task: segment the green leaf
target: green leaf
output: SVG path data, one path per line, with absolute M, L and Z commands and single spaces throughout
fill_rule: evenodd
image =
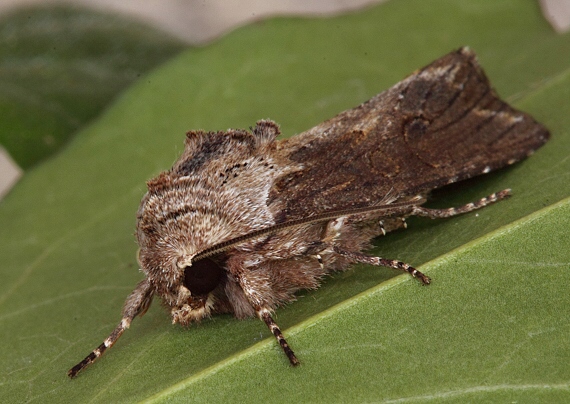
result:
M 569 393 L 567 362 L 559 360 L 568 356 L 567 337 L 570 323 L 567 313 L 561 314 L 558 305 L 566 300 L 568 268 L 570 261 L 567 242 L 570 213 L 570 198 L 492 233 L 423 266 L 437 281 L 434 287 L 423 288 L 406 277 L 397 277 L 306 320 L 289 330 L 289 339 L 305 362 L 298 368 L 285 368 L 285 363 L 273 341 L 268 340 L 160 392 L 150 401 L 187 402 L 248 402 L 253 394 L 257 402 L 270 402 L 273 397 L 286 397 L 287 401 L 326 402 L 368 402 L 372 401 L 425 402 L 523 402 L 568 401 Z
M 0 142 L 23 168 L 27 168 L 60 149 L 79 129 L 96 116 L 119 93 L 143 74 L 179 52 L 185 47 L 182 42 L 149 26 L 117 16 L 108 15 L 92 11 L 59 6 L 21 9 L 4 16 L 0 21 L 0 124 Z
M 276 19 L 245 27 L 206 48 L 189 50 L 136 83 L 95 123 L 81 132 L 63 153 L 30 171 L 0 206 L 0 335 L 5 347 L 0 364 L 0 402 L 138 401 L 151 398 L 161 401 L 390 401 L 568 401 L 570 394 L 568 293 L 570 197 L 570 117 L 566 107 L 570 98 L 570 35 L 554 35 L 532 2 L 516 1 L 395 1 L 354 14 L 330 19 Z M 270 117 L 280 123 L 285 134 L 290 136 L 365 100 L 403 78 L 407 74 L 460 45 L 471 45 L 500 94 L 548 126 L 553 139 L 526 162 L 437 192 L 434 206 L 456 206 L 511 186 L 514 196 L 509 200 L 449 221 L 409 220 L 409 229 L 379 239 L 373 252 L 421 266 L 435 281 L 429 288 L 391 270 L 362 266 L 327 279 L 319 290 L 300 294 L 298 301 L 277 311 L 276 318 L 303 364 L 292 369 L 264 325 L 257 319 L 239 321 L 229 316 L 217 316 L 187 329 L 171 325 L 167 313 L 156 303 L 143 318 L 137 319 L 111 351 L 71 382 L 65 372 L 104 340 L 119 320 L 121 305 L 138 280 L 133 233 L 136 208 L 145 190 L 145 180 L 168 168 L 182 149 L 185 130 L 200 128 L 211 130 L 251 126 L 257 119 Z

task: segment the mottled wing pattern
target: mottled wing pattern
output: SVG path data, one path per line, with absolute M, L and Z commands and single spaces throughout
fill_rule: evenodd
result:
M 389 197 L 404 198 L 506 166 L 526 157 L 548 140 L 549 132 L 529 115 L 517 110 L 498 98 L 472 51 L 467 48 L 462 48 L 437 60 L 386 91 L 357 107 L 344 112 L 300 135 L 279 143 L 277 152 L 304 168 L 277 179 L 271 191 L 269 203 L 278 202 L 283 208 L 278 217 L 279 222 L 305 217 L 328 210 L 344 209 L 379 203 Z

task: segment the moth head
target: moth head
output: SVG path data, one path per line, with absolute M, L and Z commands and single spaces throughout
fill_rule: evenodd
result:
M 224 276 L 223 263 L 211 258 L 193 259 L 198 252 L 211 245 L 221 238 L 228 237 L 231 228 L 219 214 L 203 204 L 204 198 L 195 198 L 184 188 L 173 186 L 160 193 L 153 188 L 142 201 L 138 214 L 137 237 L 139 245 L 139 262 L 141 268 L 153 286 L 155 293 L 171 311 L 173 322 L 186 324 L 210 315 L 216 301 L 215 294 L 222 295 Z

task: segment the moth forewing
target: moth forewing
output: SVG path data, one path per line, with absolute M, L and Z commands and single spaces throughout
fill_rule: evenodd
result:
M 140 248 L 139 261 L 145 277 L 127 299 L 120 324 L 101 345 L 67 373 L 73 377 L 113 345 L 135 317 L 146 312 L 154 295 L 159 297 L 169 311 L 173 322 L 184 325 L 218 313 L 233 313 L 238 319 L 257 315 L 271 331 L 293 366 L 300 363 L 271 315 L 276 308 L 293 300 L 298 290 L 318 287 L 323 276 L 331 272 L 345 270 L 355 262 L 400 269 L 429 285 L 431 279 L 405 262 L 365 255 L 372 238 L 404 226 L 406 217 L 416 215 L 434 219 L 450 217 L 484 207 L 509 196 L 511 190 L 505 190 L 457 208 L 431 209 L 421 206 L 429 192 L 444 185 L 489 172 L 525 158 L 549 139 L 548 131 L 530 116 L 509 106 L 496 95 L 472 51 L 462 48 L 439 59 L 368 101 L 290 139 L 277 141 L 279 126 L 270 120 L 259 121 L 251 131 L 231 130 L 224 132 L 191 131 L 187 134 L 184 152 L 171 169 L 148 182 L 148 189 L 137 214 L 137 237 Z

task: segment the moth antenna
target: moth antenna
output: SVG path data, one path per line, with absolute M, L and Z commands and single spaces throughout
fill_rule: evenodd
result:
M 401 215 L 410 214 L 417 206 L 425 202 L 425 197 L 417 196 L 409 200 L 403 202 L 354 208 L 339 210 L 334 210 L 314 215 L 310 217 L 293 220 L 281 223 L 251 232 L 213 245 L 210 247 L 201 251 L 194 256 L 192 260 L 194 262 L 217 254 L 228 250 L 237 245 L 255 238 L 275 233 L 280 231 L 314 223 L 331 220 L 339 217 L 359 214 L 376 213 L 387 216 L 394 215 Z
M 148 309 L 152 300 L 153 292 L 149 280 L 145 279 L 137 285 L 134 291 L 130 294 L 125 303 L 123 310 L 123 317 L 121 321 L 109 336 L 101 344 L 79 363 L 71 368 L 67 373 L 70 378 L 76 377 L 79 372 L 92 363 L 104 353 L 108 348 L 112 347 L 123 333 L 130 325 L 133 319 L 138 315 L 143 315 Z

